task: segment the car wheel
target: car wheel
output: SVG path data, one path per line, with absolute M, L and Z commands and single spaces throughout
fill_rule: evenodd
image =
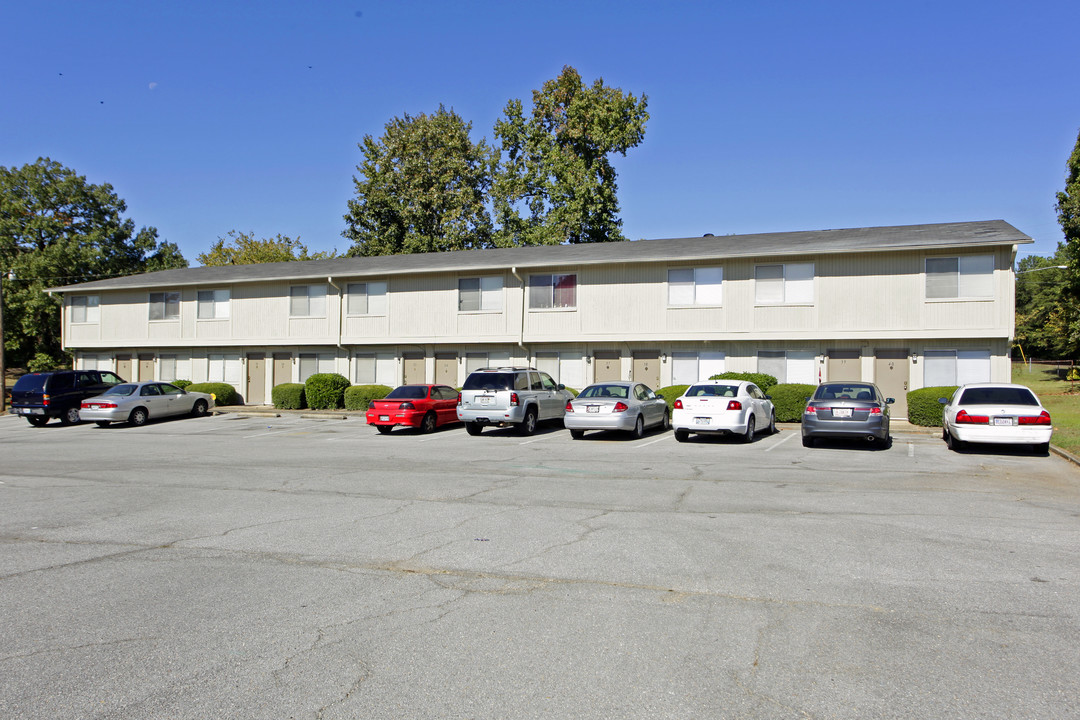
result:
M 474 436 L 480 435 L 484 427 L 480 423 L 472 422 L 465 422 L 465 427 L 468 434 Z
M 101 428 L 107 427 L 110 425 L 110 421 L 95 421 L 95 424 L 99 427 L 103 427 Z
M 747 420 L 747 425 L 743 440 L 745 443 L 749 443 L 753 442 L 755 431 L 755 419 L 752 413 Z
M 388 425 L 378 425 L 374 427 L 376 427 L 377 431 L 381 434 L 389 434 L 392 430 L 394 426 Z
M 1048 456 L 1050 453 L 1050 442 L 1045 442 L 1047 443 L 1036 444 L 1032 446 L 1036 454 L 1044 456 Z
M 208 410 L 208 403 L 204 400 L 197 400 L 194 404 L 191 413 L 192 415 L 197 417 L 206 415 Z
M 73 407 L 66 410 L 60 418 L 62 424 L 66 425 L 77 424 L 80 420 L 78 408 Z
M 428 412 L 423 419 L 420 426 L 421 432 L 426 434 L 434 432 L 436 428 L 436 422 L 437 424 L 436 415 L 432 412 Z
M 662 423 L 662 429 L 664 432 L 671 430 L 670 410 L 665 410 Z
M 583 438 L 585 434 L 585 430 L 570 430 L 570 434 L 572 439 L 579 440 Z
M 644 435 L 644 419 L 640 414 L 637 418 L 633 431 L 632 431 L 635 438 L 642 438 Z
M 146 424 L 148 420 L 148 411 L 144 408 L 139 407 L 133 410 L 129 417 L 129 422 L 133 425 L 138 426 L 142 426 Z
M 771 435 L 777 433 L 778 431 L 776 424 L 775 410 L 772 410 L 770 414 L 770 420 L 769 425 L 767 429 L 767 434 Z
M 813 437 L 802 435 L 802 443 L 804 447 L 810 448 L 814 447 L 814 441 Z
M 533 407 L 529 407 L 526 411 L 524 419 L 518 428 L 519 433 L 523 435 L 531 435 L 535 433 L 537 425 L 537 410 Z
M 674 429 L 674 436 L 677 442 L 684 442 L 688 440 L 689 436 L 689 432 L 685 430 L 681 429 Z
M 40 427 L 45 425 L 48 421 L 48 417 L 40 416 L 27 416 L 26 419 L 30 425 L 36 427 Z
M 959 452 L 963 447 L 963 442 L 956 438 L 946 431 L 945 430 L 946 442 L 947 446 L 950 450 Z

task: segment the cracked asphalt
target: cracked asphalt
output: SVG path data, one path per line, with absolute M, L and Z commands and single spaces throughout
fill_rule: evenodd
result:
M 0 417 L 0 713 L 4 719 L 420 718 L 1080 718 L 1080 470 L 1058 457 L 1036 457 L 1025 449 L 984 449 L 952 454 L 931 434 L 899 431 L 885 452 L 848 442 L 803 449 L 795 425 L 746 445 L 715 438 L 678 444 L 670 433 L 651 433 L 639 440 L 592 432 L 579 442 L 552 426 L 527 439 L 498 429 L 471 438 L 458 426 L 424 436 L 407 430 L 381 436 L 358 419 L 248 418 L 230 414 L 131 427 L 30 427 L 14 416 Z

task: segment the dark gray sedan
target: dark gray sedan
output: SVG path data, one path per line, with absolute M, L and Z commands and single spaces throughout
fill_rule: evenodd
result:
M 889 406 L 896 401 L 892 398 L 886 398 L 874 384 L 859 382 L 827 382 L 820 385 L 809 400 L 802 417 L 802 440 L 805 447 L 813 447 L 816 438 L 829 438 L 864 439 L 880 447 L 887 447 L 889 440 L 890 416 Z

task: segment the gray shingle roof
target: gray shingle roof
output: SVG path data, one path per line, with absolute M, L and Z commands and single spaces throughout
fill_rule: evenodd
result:
M 522 247 L 404 255 L 178 269 L 114 278 L 52 288 L 51 291 L 83 291 L 227 284 L 270 281 L 351 278 L 439 272 L 480 272 L 515 267 L 525 269 L 572 267 L 596 264 L 707 260 L 746 257 L 794 256 L 863 252 L 946 249 L 1032 243 L 1032 239 L 1003 220 L 900 226 L 699 237 L 569 245 Z

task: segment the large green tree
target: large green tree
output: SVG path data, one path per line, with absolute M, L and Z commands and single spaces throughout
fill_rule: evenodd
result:
M 1063 334 L 1060 357 L 1077 357 L 1080 353 L 1080 133 L 1066 165 L 1066 180 L 1064 190 L 1057 194 L 1057 214 L 1065 239 L 1063 247 L 1058 251 L 1068 268 L 1064 277 L 1065 286 L 1060 313 L 1063 319 L 1059 332 Z
M 4 341 L 9 366 L 24 364 L 40 353 L 62 362 L 60 334 L 60 296 L 45 294 L 45 288 L 135 273 L 188 266 L 175 244 L 159 241 L 155 227 L 136 228 L 133 220 L 122 217 L 128 207 L 109 184 L 93 185 L 75 171 L 47 158 L 40 158 L 34 163 L 12 168 L 0 167 L 0 269 L 4 274 Z M 5 279 L 8 271 L 14 271 L 16 280 Z
M 195 260 L 204 266 L 244 265 L 251 264 L 328 259 L 336 257 L 336 251 L 312 252 L 297 238 L 293 239 L 279 234 L 272 238 L 256 239 L 253 233 L 244 233 L 231 230 L 212 245 L 209 251 L 198 255 Z
M 367 135 L 359 145 L 364 159 L 357 169 L 361 176 L 354 176 L 356 195 L 349 201 L 344 236 L 354 243 L 346 255 L 364 256 L 445 251 L 487 247 L 491 245 L 492 224 L 486 204 L 492 163 L 492 152 L 484 140 L 474 143 L 470 137 L 471 126 L 452 110 L 441 107 L 434 113 L 392 119 L 379 139 Z
M 606 86 L 600 78 L 588 87 L 574 68 L 566 65 L 560 75 L 533 92 L 533 108 L 527 116 L 519 99 L 510 100 L 494 129 L 503 153 L 495 178 L 492 194 L 497 232 L 497 246 L 572 243 L 624 240 L 618 206 L 616 173 L 609 157 L 615 153 L 623 154 L 643 141 L 647 119 L 647 99 Z
M 1018 262 L 1015 288 L 1016 318 L 1015 340 L 1027 358 L 1054 359 L 1069 357 L 1072 352 L 1069 326 L 1074 323 L 1076 314 L 1067 298 L 1067 270 L 1056 269 L 1066 262 L 1064 244 L 1059 244 L 1057 251 L 1051 259 L 1031 255 Z

